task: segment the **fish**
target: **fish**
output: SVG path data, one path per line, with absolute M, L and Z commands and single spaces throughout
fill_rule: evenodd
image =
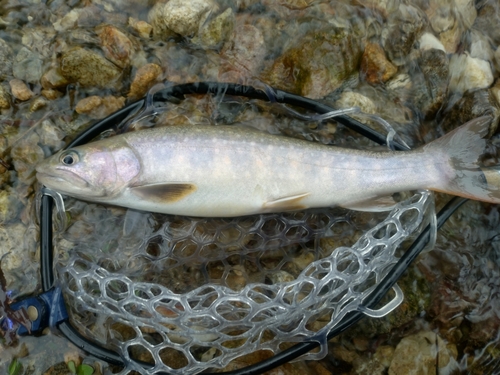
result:
M 62 194 L 82 200 L 159 213 L 200 217 L 231 217 L 273 212 L 293 211 L 311 208 L 340 206 L 353 209 L 370 211 L 387 210 L 394 204 L 393 194 L 405 191 L 428 189 L 492 203 L 500 203 L 500 181 L 498 169 L 481 167 L 477 161 L 485 150 L 491 117 L 481 117 L 472 120 L 440 138 L 411 151 L 386 151 L 359 150 L 326 145 L 279 135 L 273 135 L 244 127 L 231 125 L 203 126 L 182 125 L 157 127 L 118 135 L 61 151 L 45 160 L 36 167 L 38 181 L 45 186 Z

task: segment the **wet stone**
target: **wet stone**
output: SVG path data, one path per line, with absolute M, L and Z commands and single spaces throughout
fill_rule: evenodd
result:
M 210 12 L 216 10 L 217 5 L 210 0 L 192 0 L 188 2 L 181 0 L 171 0 L 166 3 L 158 3 L 149 14 L 149 18 L 154 30 L 155 35 L 162 35 L 164 29 L 168 29 L 184 37 L 191 37 L 196 35 L 200 27 L 208 16 Z
M 416 334 L 408 336 L 402 339 L 395 349 L 393 359 L 389 368 L 389 375 L 410 374 L 438 374 L 440 369 L 445 368 L 450 365 L 450 361 L 454 361 L 453 352 L 448 349 L 444 341 L 432 331 L 422 331 Z
M 141 37 L 145 39 L 149 39 L 151 36 L 153 29 L 153 27 L 148 23 L 144 21 L 140 20 L 130 17 L 128 21 L 129 26 L 133 28 L 139 35 Z
M 100 39 L 102 49 L 106 58 L 121 68 L 124 68 L 130 65 L 131 58 L 134 52 L 134 50 L 132 42 L 128 36 L 117 28 L 110 25 L 105 25 L 101 27 L 98 27 L 96 31 Z
M 38 83 L 42 74 L 42 60 L 39 54 L 35 53 L 31 51 L 28 48 L 24 47 L 17 53 L 13 67 L 13 74 L 15 78 L 31 83 Z
M 62 56 L 60 64 L 60 70 L 62 75 L 71 82 L 77 82 L 84 86 L 88 86 L 107 87 L 114 82 L 120 77 L 121 73 L 120 69 L 115 65 L 97 53 L 83 48 L 78 47 L 65 52 Z
M 0 39 L 0 79 L 4 79 L 12 74 L 12 70 L 13 52 L 9 45 L 2 39 Z
M 418 9 L 412 6 L 401 4 L 398 10 L 390 15 L 386 26 L 382 33 L 383 45 L 389 59 L 394 65 L 399 66 L 405 63 L 415 43 L 419 38 L 425 26 L 425 15 Z
M 11 105 L 10 102 L 10 96 L 7 90 L 6 91 L 2 85 L 0 85 L 0 109 L 9 109 Z
M 343 29 L 331 29 L 309 33 L 298 39 L 298 44 L 285 51 L 283 55 L 276 59 L 270 71 L 267 75 L 269 81 L 272 86 L 316 99 L 323 97 L 342 86 L 345 82 L 350 80 L 353 75 L 357 76 L 362 53 L 359 39 Z
M 42 87 L 47 90 L 51 89 L 62 88 L 66 86 L 70 83 L 61 73 L 59 70 L 60 69 L 52 68 L 46 72 L 42 75 L 41 80 Z
M 500 45 L 500 22 L 498 22 L 498 14 L 500 14 L 500 4 L 496 1 L 485 1 L 480 8 L 474 23 L 474 28 L 480 30 L 491 39 L 492 43 L 497 46 Z
M 15 98 L 19 100 L 24 101 L 28 100 L 34 96 L 34 94 L 24 82 L 18 79 L 12 79 L 9 83 L 11 90 L 12 94 Z
M 235 28 L 232 38 L 224 47 L 221 53 L 222 57 L 228 62 L 222 65 L 219 71 L 219 78 L 223 81 L 228 81 L 228 72 L 234 71 L 234 77 L 254 75 L 260 71 L 266 52 L 264 38 L 261 31 L 253 25 L 242 25 Z M 235 78 L 237 83 L 239 78 Z
M 488 115 L 498 120 L 500 108 L 499 104 L 492 90 L 486 90 L 484 89 L 471 92 L 467 92 L 461 97 L 453 103 L 445 104 L 449 109 L 443 112 L 440 123 L 444 132 L 446 133 L 467 122 L 473 119 L 481 116 Z
M 130 98 L 137 99 L 145 95 L 150 88 L 161 79 L 163 73 L 162 69 L 159 65 L 153 63 L 142 66 L 138 69 L 132 82 L 128 96 Z
M 94 119 L 100 119 L 104 118 L 114 112 L 123 107 L 125 103 L 125 98 L 121 97 L 107 96 L 102 98 L 98 96 L 90 96 L 79 101 L 77 104 L 75 109 L 77 113 L 85 114 Z
M 193 39 L 193 43 L 197 44 L 205 48 L 219 48 L 229 37 L 233 31 L 235 20 L 234 14 L 231 8 L 229 8 L 213 19 L 203 25 L 197 37 Z
M 436 49 L 429 49 L 422 52 L 420 56 L 417 60 L 418 68 L 413 79 L 412 97 L 416 107 L 421 111 L 425 118 L 432 118 L 441 107 L 446 97 L 449 71 L 449 65 L 447 56 L 444 51 Z
M 471 57 L 465 54 L 456 54 L 450 57 L 449 71 L 450 73 L 449 91 L 461 93 L 473 89 L 480 89 L 489 87 L 493 82 L 493 76 L 489 62 L 481 59 Z
M 367 43 L 362 57 L 360 70 L 365 76 L 366 81 L 371 84 L 375 84 L 385 82 L 395 75 L 397 68 L 392 63 L 388 61 L 382 48 L 378 44 L 372 43 Z

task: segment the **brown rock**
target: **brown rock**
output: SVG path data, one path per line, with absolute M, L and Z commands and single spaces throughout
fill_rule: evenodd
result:
M 361 61 L 361 72 L 365 74 L 366 80 L 368 83 L 373 84 L 381 83 L 385 82 L 394 76 L 398 69 L 387 59 L 382 47 L 374 43 L 367 43 Z
M 160 80 L 163 72 L 161 67 L 157 64 L 151 63 L 152 64 L 147 64 L 138 69 L 131 85 L 130 91 L 128 95 L 129 98 L 137 99 L 145 95 L 148 90 L 156 83 Z
M 107 96 L 103 98 L 96 96 L 90 96 L 79 101 L 77 104 L 75 109 L 77 113 L 85 114 L 94 119 L 101 119 L 116 111 L 124 106 L 125 102 L 125 97 L 119 97 Z
M 8 92 L 0 85 L 0 109 L 6 109 L 10 108 L 10 100 Z
M 77 82 L 84 86 L 106 87 L 116 81 L 121 74 L 120 69 L 115 65 L 97 53 L 83 48 L 77 47 L 64 53 L 61 59 L 60 66 L 61 73 L 65 78 L 71 82 Z
M 41 78 L 41 83 L 43 88 L 48 90 L 49 89 L 61 88 L 66 86 L 70 83 L 61 73 L 58 69 L 52 68 L 43 74 Z
M 11 89 L 12 95 L 16 98 L 22 101 L 24 101 L 28 100 L 34 96 L 34 94 L 24 82 L 18 79 L 13 79 L 9 82 Z
M 63 96 L 63 95 L 64 94 L 59 91 L 52 89 L 45 89 L 41 91 L 42 96 L 49 100 L 54 100 L 59 98 Z
M 140 20 L 130 17 L 128 21 L 129 26 L 131 26 L 139 35 L 141 37 L 145 39 L 149 39 L 151 36 L 153 28 L 150 24 L 144 21 Z
M 232 38 L 225 46 L 221 54 L 227 63 L 223 63 L 219 71 L 220 77 L 230 71 L 236 71 L 235 76 L 251 76 L 255 75 L 260 71 L 266 52 L 264 38 L 260 30 L 252 25 L 241 25 L 235 29 Z
M 124 68 L 130 65 L 131 57 L 134 52 L 133 44 L 129 37 L 115 27 L 110 25 L 103 25 L 105 26 L 98 27 L 96 31 L 99 36 L 101 43 L 101 47 L 106 58 L 121 68 Z

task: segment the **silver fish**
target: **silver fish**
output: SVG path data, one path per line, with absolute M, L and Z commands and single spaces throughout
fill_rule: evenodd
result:
M 384 151 L 380 152 L 353 150 L 263 133 L 235 126 L 167 126 L 128 133 L 59 152 L 37 166 L 37 178 L 44 185 L 58 192 L 84 200 L 105 203 L 153 212 L 203 217 L 226 217 L 295 210 L 317 207 L 341 206 L 356 209 L 380 209 L 389 202 L 384 198 L 396 192 L 419 189 L 429 189 L 495 203 L 500 203 L 498 170 L 478 167 L 477 160 L 485 148 L 490 118 L 482 117 L 471 121 L 439 139 L 412 151 L 404 152 Z

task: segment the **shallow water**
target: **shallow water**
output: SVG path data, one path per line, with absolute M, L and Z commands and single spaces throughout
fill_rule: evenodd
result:
M 498 123 L 500 50 L 500 7 L 496 1 L 358 1 L 262 0 L 221 1 L 193 0 L 184 12 L 176 0 L 169 3 L 136 0 L 56 1 L 0 1 L 0 157 L 6 166 L 0 164 L 0 256 L 9 253 L 1 262 L 13 298 L 38 291 L 39 285 L 34 165 L 58 150 L 84 128 L 143 94 L 158 82 L 226 81 L 263 87 L 263 83 L 309 97 L 321 99 L 335 107 L 360 106 L 364 112 L 377 114 L 388 120 L 411 147 L 417 146 L 475 117 L 490 113 Z M 492 373 L 500 371 L 498 297 L 498 223 L 500 215 L 496 206 L 469 201 L 439 232 L 436 248 L 420 257 L 400 283 L 407 297 L 400 308 L 382 320 L 367 319 L 330 344 L 330 355 L 318 363 L 292 364 L 282 367 L 285 372 L 403 373 L 423 364 L 398 360 L 422 355 L 424 365 L 435 369 L 438 352 L 439 373 Z M 374 145 L 333 122 L 328 124 L 308 124 L 281 114 L 287 111 L 237 98 L 225 101 L 196 96 L 160 115 L 172 124 L 244 123 L 264 130 L 332 144 L 366 147 Z M 114 248 L 112 231 L 145 230 L 158 219 L 149 215 L 123 218 L 124 210 L 68 201 L 68 213 L 71 225 L 61 237 L 57 254 L 63 262 L 76 239 L 91 237 L 102 239 L 103 250 Z M 27 373 L 43 373 L 69 353 L 78 358 L 77 350 L 51 334 L 40 339 L 20 339 L 19 346 L 0 350 L 0 368 L 4 370 L 16 355 Z M 339 231 L 338 243 L 352 242 L 353 232 Z M 494 136 L 488 162 L 495 163 L 498 138 Z M 181 271 L 177 290 L 183 290 L 191 278 Z M 108 259 L 118 265 L 126 254 Z M 449 198 L 438 194 L 438 206 Z M 201 275 L 195 282 L 205 282 L 208 275 Z M 83 214 L 90 220 L 73 220 Z M 420 351 L 411 353 L 408 343 Z M 48 342 L 57 344 L 47 350 Z

